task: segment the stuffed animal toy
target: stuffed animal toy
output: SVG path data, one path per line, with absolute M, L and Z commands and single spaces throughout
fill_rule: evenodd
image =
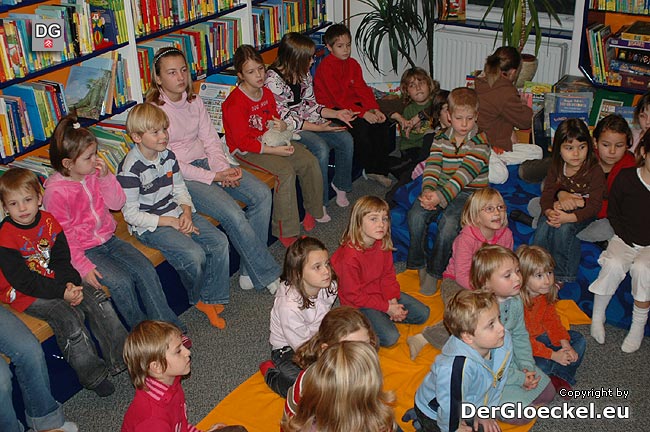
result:
M 266 145 L 273 147 L 286 145 L 289 146 L 291 145 L 291 140 L 300 140 L 300 136 L 294 133 L 292 126 L 288 126 L 286 130 L 281 132 L 273 128 L 274 124 L 274 120 L 268 120 L 267 123 L 267 131 L 263 134 L 261 138 L 261 142 Z

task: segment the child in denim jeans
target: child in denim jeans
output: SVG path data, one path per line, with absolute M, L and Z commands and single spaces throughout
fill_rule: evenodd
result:
M 145 245 L 159 249 L 178 273 L 183 284 L 187 290 L 190 303 L 206 315 L 213 326 L 222 329 L 227 325 L 220 315 L 229 299 L 229 258 L 227 237 L 211 223 L 196 213 L 173 152 L 167 150 L 168 138 L 167 128 L 169 124 L 167 116 L 161 109 L 150 103 L 136 105 L 127 116 L 127 130 L 136 145 L 126 156 L 120 165 L 117 177 L 126 194 L 126 203 L 122 210 L 131 233 Z
M 439 133 L 434 139 L 424 170 L 422 192 L 409 211 L 408 220 L 410 243 L 407 259 L 407 269 L 418 269 L 420 277 L 420 293 L 427 295 L 434 294 L 451 255 L 453 242 L 460 229 L 460 217 L 465 203 L 473 191 L 488 186 L 488 165 L 490 150 L 486 135 L 478 132 L 476 124 L 478 113 L 478 98 L 474 90 L 466 88 L 457 88 L 451 92 L 448 99 L 451 127 L 447 130 Z M 427 261 L 428 226 L 438 218 L 438 233 L 433 249 Z
M 99 396 L 104 397 L 114 393 L 113 385 L 108 379 L 108 373 L 117 374 L 123 370 L 122 349 L 126 332 L 104 292 L 87 285 L 82 286 L 82 278 L 70 263 L 70 251 L 63 229 L 52 215 L 38 209 L 42 202 L 42 190 L 35 174 L 25 169 L 17 168 L 7 171 L 0 179 L 0 199 L 9 216 L 0 224 L 0 292 L 3 301 L 16 310 L 46 321 L 52 328 L 61 352 L 74 370 L 83 386 L 96 392 Z M 83 319 L 88 319 L 91 328 L 100 345 L 105 360 L 99 357 Z

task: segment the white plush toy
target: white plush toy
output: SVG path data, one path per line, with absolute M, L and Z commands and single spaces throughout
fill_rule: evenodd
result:
M 267 121 L 267 126 L 268 130 L 263 134 L 261 138 L 261 142 L 266 145 L 273 147 L 286 145 L 289 146 L 291 145 L 291 140 L 300 140 L 300 136 L 294 133 L 292 126 L 288 126 L 286 130 L 282 132 L 274 129 L 274 121 L 272 120 Z

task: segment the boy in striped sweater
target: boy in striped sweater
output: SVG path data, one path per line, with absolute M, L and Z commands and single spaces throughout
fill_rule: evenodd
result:
M 478 132 L 476 123 L 478 115 L 478 98 L 474 89 L 462 88 L 455 88 L 448 97 L 450 127 L 436 135 L 432 144 L 429 157 L 426 161 L 423 176 L 422 192 L 408 213 L 408 221 L 410 241 L 406 268 L 418 270 L 420 278 L 420 292 L 425 295 L 432 295 L 436 292 L 439 281 L 452 253 L 452 244 L 460 229 L 460 217 L 465 203 L 473 191 L 488 186 L 488 166 L 490 150 L 486 135 Z M 429 224 L 438 220 L 438 232 L 433 249 L 428 257 L 426 252 L 428 243 L 427 233 Z
M 132 234 L 145 245 L 160 250 L 167 260 L 175 269 L 188 293 L 189 301 L 207 316 L 212 326 L 223 329 L 227 324 L 220 315 L 229 301 L 229 249 L 227 236 L 205 218 L 197 214 L 180 171 L 179 165 L 173 152 L 167 149 L 169 120 L 165 112 L 151 103 L 137 104 L 128 115 L 126 124 L 127 130 L 136 145 L 126 156 L 119 166 L 117 178 L 127 198 L 122 212 Z

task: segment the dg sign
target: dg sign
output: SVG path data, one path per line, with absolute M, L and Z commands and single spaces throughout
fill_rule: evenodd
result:
M 65 23 L 64 19 L 34 19 L 32 22 L 32 51 L 42 51 L 59 52 L 64 51 L 65 43 Z

